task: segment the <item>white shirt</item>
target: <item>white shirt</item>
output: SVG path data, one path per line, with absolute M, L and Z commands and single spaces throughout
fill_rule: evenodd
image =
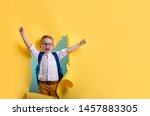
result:
M 55 81 L 59 80 L 57 66 L 55 59 L 52 53 L 51 52 L 47 54 L 45 54 L 43 55 L 40 63 L 40 69 L 39 73 L 38 78 L 40 81 Z M 66 48 L 64 49 L 63 49 L 59 51 L 56 52 L 59 58 L 59 60 L 60 60 L 65 57 L 68 53 Z M 37 59 L 38 59 L 38 56 L 40 52 L 32 45 L 29 49 L 30 50 L 32 55 Z

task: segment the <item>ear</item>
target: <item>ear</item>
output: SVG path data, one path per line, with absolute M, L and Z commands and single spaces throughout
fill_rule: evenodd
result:
M 50 47 L 54 48 L 54 44 Z

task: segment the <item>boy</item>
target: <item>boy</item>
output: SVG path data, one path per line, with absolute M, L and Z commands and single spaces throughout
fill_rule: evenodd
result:
M 69 48 L 65 48 L 59 51 L 55 52 L 58 59 L 58 62 L 56 62 L 56 59 L 52 52 L 51 52 L 54 47 L 54 41 L 52 37 L 48 35 L 44 35 L 41 39 L 40 43 L 40 47 L 42 51 L 42 52 L 39 52 L 28 40 L 25 35 L 25 33 L 23 27 L 21 27 L 20 26 L 19 31 L 24 42 L 27 47 L 35 58 L 39 61 L 39 57 L 41 53 L 43 53 L 43 54 L 40 61 L 39 68 L 38 81 L 39 79 L 39 91 L 40 93 L 46 95 L 50 95 L 59 98 L 56 92 L 58 84 L 60 80 L 58 72 L 58 65 L 57 65 L 60 60 L 67 55 L 78 48 L 86 43 L 86 42 L 83 38 L 80 42 L 73 46 Z

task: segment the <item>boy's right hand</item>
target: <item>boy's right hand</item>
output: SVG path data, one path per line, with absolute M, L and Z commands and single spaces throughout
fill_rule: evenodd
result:
M 85 39 L 83 39 L 80 41 L 80 45 L 83 45 L 87 43 Z
M 20 33 L 24 32 L 24 31 L 23 27 L 20 27 L 19 30 Z

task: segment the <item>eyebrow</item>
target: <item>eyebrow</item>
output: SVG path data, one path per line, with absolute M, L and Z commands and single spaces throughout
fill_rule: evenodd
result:
M 42 44 L 51 44 L 52 45 L 54 43 L 50 43 L 42 42 Z

